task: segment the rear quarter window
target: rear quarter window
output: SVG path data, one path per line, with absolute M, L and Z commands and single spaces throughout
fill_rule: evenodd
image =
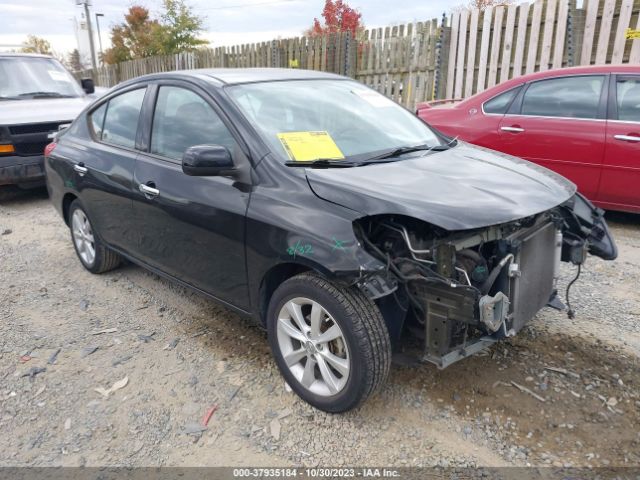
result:
M 89 122 L 91 129 L 91 131 L 95 139 L 100 140 L 102 139 L 102 132 L 106 110 L 107 110 L 107 103 L 105 103 L 89 114 Z
M 101 134 L 102 141 L 112 144 L 134 149 L 139 117 L 146 90 L 146 88 L 141 88 L 126 92 L 112 98 L 108 101 Z
M 483 104 L 483 109 L 485 113 L 492 114 L 505 114 L 511 103 L 515 97 L 520 91 L 521 87 L 518 87 L 502 93 L 494 97 Z

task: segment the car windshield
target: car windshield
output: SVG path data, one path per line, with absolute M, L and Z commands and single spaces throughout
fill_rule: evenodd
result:
M 77 97 L 82 95 L 82 91 L 76 81 L 64 67 L 56 60 L 44 57 L 10 56 L 4 57 L 0 56 L 0 99 L 56 98 L 61 97 Z
M 430 128 L 414 115 L 386 97 L 356 82 L 347 80 L 297 80 L 246 84 L 227 87 L 228 92 L 242 111 L 271 147 L 274 152 L 285 161 L 328 159 L 337 160 L 364 160 L 382 156 L 398 158 L 411 152 L 441 146 L 442 142 Z

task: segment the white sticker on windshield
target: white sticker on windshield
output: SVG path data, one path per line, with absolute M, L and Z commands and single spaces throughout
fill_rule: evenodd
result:
M 373 106 L 378 107 L 389 107 L 394 105 L 394 102 L 386 97 L 374 91 L 357 89 L 351 91 L 366 101 Z
M 58 81 L 68 82 L 70 81 L 68 75 L 64 72 L 53 70 L 48 70 L 49 75 L 53 80 Z

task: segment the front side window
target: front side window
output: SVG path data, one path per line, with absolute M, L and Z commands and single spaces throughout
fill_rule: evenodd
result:
M 317 158 L 332 158 L 365 159 L 379 152 L 404 147 L 420 145 L 436 146 L 442 144 L 435 133 L 416 116 L 382 95 L 356 82 L 345 80 L 293 80 L 291 81 L 263 82 L 227 87 L 227 91 L 243 113 L 275 153 L 283 160 L 311 160 Z M 294 143 L 298 148 L 298 154 L 291 147 Z
M 597 118 L 600 99 L 605 77 L 601 76 L 571 76 L 538 81 L 531 84 L 524 95 L 521 112 L 522 115 L 574 118 Z
M 626 77 L 617 79 L 616 86 L 617 107 L 618 113 L 618 120 L 636 122 L 640 122 L 640 77 Z
M 184 153 L 190 146 L 210 144 L 226 146 L 233 153 L 235 143 L 233 137 L 220 118 L 209 104 L 202 97 L 191 91 L 180 87 L 162 86 L 159 90 L 153 121 L 151 140 L 151 152 L 175 160 L 181 160 Z
M 506 92 L 500 94 L 494 97 L 483 104 L 483 109 L 485 113 L 492 114 L 505 114 L 511 103 L 520 90 L 521 87 L 517 87 Z
M 58 61 L 52 58 L 23 56 L 0 56 L 0 99 L 21 100 L 37 98 L 54 98 L 77 97 L 84 95 L 77 81 Z
M 139 117 L 146 90 L 145 88 L 135 90 L 129 91 L 112 98 L 108 103 L 102 131 L 101 139 L 105 142 L 134 149 Z

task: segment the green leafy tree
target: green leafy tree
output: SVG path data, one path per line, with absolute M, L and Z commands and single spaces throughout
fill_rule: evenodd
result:
M 52 55 L 51 44 L 46 40 L 40 37 L 33 35 L 28 35 L 27 39 L 20 50 L 21 53 L 30 53 L 47 54 Z
M 207 44 L 206 40 L 197 37 L 202 30 L 204 19 L 194 14 L 190 7 L 182 0 L 163 0 L 163 9 L 159 19 L 154 19 L 147 8 L 139 5 L 130 6 L 123 22 L 111 28 L 111 47 L 104 52 L 103 61 L 110 64 L 162 54 L 171 54 L 194 50 L 198 47 Z
M 202 31 L 204 19 L 194 14 L 191 8 L 182 0 L 163 0 L 163 5 L 164 11 L 161 16 L 161 40 L 164 53 L 169 54 L 195 50 L 198 47 L 208 44 L 209 42 L 203 39 L 198 38 L 199 33 Z

